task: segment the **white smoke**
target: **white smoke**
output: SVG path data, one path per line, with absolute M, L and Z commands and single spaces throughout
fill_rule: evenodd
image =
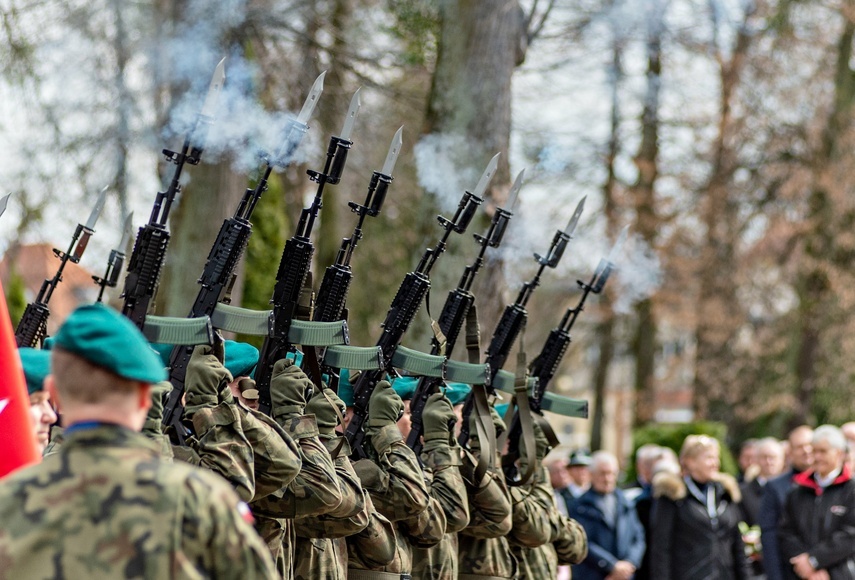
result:
M 455 210 L 464 191 L 473 191 L 484 168 L 458 167 L 458 160 L 467 158 L 464 152 L 469 148 L 462 134 L 431 134 L 423 137 L 415 146 L 414 151 L 419 185 L 427 191 L 437 196 L 441 209 L 446 212 Z
M 615 289 L 617 298 L 614 304 L 615 313 L 628 314 L 635 304 L 651 296 L 662 284 L 663 274 L 660 261 L 654 250 L 638 234 L 634 234 L 629 237 L 620 254 L 614 257 L 617 268 L 609 282 Z

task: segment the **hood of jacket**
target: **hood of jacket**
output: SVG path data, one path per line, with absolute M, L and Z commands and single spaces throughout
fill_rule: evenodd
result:
M 811 489 L 818 496 L 824 492 L 824 488 L 818 485 L 814 477 L 815 470 L 810 470 L 798 474 L 793 477 L 793 482 L 799 486 Z M 840 474 L 835 479 L 828 487 L 836 486 L 846 482 L 852 479 L 850 470 L 848 466 L 844 464 Z

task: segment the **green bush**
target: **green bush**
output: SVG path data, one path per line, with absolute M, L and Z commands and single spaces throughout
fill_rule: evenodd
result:
M 737 464 L 727 444 L 727 427 L 723 423 L 703 421 L 686 423 L 653 423 L 639 428 L 633 432 L 633 449 L 631 461 L 626 470 L 626 481 L 630 482 L 635 481 L 637 477 L 634 460 L 637 449 L 643 445 L 651 443 L 671 448 L 678 454 L 683 442 L 688 435 L 701 434 L 713 437 L 719 441 L 721 449 L 721 471 L 734 475 L 737 475 Z

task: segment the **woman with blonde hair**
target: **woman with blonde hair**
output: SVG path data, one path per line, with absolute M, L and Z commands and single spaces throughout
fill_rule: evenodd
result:
M 652 516 L 651 577 L 660 580 L 742 580 L 751 577 L 738 524 L 740 517 L 738 505 L 741 498 L 737 482 L 733 477 L 720 472 L 720 448 L 717 439 L 704 435 L 690 435 L 684 440 L 679 457 L 683 475 L 661 472 L 655 477 L 653 483 L 655 502 Z

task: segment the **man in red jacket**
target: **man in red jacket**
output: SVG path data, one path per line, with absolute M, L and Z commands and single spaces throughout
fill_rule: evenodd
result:
M 823 425 L 815 430 L 813 438 L 813 449 L 814 459 L 813 470 L 804 472 L 794 478 L 795 487 L 787 497 L 779 534 L 780 544 L 783 560 L 790 563 L 791 569 L 787 571 L 789 577 L 813 580 L 855 580 L 855 482 L 846 463 L 847 442 L 841 430 L 831 425 Z

